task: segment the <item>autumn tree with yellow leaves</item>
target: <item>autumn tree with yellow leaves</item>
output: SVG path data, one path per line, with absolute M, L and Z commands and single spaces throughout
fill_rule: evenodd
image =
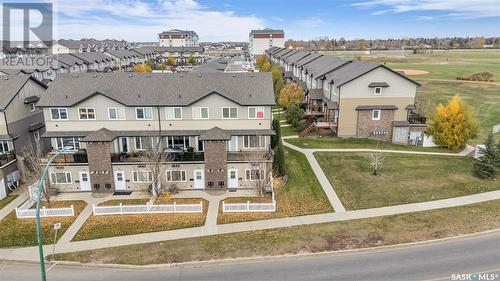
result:
M 281 106 L 287 108 L 292 105 L 299 105 L 302 101 L 304 93 L 302 88 L 299 84 L 295 83 L 292 82 L 287 84 L 280 90 L 279 97 L 278 101 Z
M 148 65 L 144 64 L 136 64 L 134 67 L 134 72 L 144 73 L 151 72 L 152 72 L 152 68 Z
M 477 135 L 478 129 L 477 123 L 475 121 L 472 114 L 462 102 L 459 96 L 454 96 L 448 103 L 447 105 L 439 104 L 436 108 L 435 112 L 431 119 L 431 122 L 427 129 L 427 133 L 433 137 L 434 142 L 438 145 L 446 146 L 448 149 L 455 150 L 463 148 L 469 140 Z

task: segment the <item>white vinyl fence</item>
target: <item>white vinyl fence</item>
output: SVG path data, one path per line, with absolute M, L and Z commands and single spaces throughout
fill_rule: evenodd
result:
M 247 212 L 275 212 L 276 210 L 276 202 L 274 196 L 274 192 L 272 198 L 272 203 L 250 203 L 250 200 L 245 203 L 230 203 L 222 202 L 223 210 L 224 213 Z
M 492 131 L 494 134 L 500 132 L 500 124 L 498 125 L 493 126 L 493 131 Z
M 58 208 L 46 208 L 44 207 L 40 209 L 40 217 L 48 217 L 69 216 L 74 216 L 74 208 L 72 204 L 70 207 Z M 15 209 L 17 218 L 35 218 L 36 216 L 36 209 L 25 209 L 17 208 Z
M 203 213 L 203 205 L 201 200 L 199 204 L 178 204 L 175 202 L 172 204 L 163 204 L 153 205 L 152 199 L 144 205 L 125 205 L 121 204 L 112 206 L 99 206 L 93 205 L 93 215 L 113 215 L 136 214 L 165 213 Z

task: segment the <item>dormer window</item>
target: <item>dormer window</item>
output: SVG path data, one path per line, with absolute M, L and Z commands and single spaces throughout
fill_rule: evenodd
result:
M 374 95 L 381 95 L 382 93 L 382 87 L 375 87 L 374 90 Z

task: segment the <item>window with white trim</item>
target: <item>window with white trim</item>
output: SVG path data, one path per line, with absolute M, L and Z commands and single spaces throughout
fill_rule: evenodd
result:
M 372 120 L 380 120 L 381 116 L 381 110 L 373 110 L 372 113 Z
M 95 108 L 78 108 L 79 116 L 79 120 L 95 120 L 96 118 L 95 112 Z
M 8 141 L 4 140 L 0 140 L 0 154 L 5 154 L 9 152 L 9 146 Z
M 231 136 L 231 138 L 227 143 L 227 150 L 230 151 L 238 151 L 238 136 Z
M 145 138 L 143 137 L 134 137 L 135 149 L 136 150 L 144 150 L 146 149 L 145 144 Z
M 209 108 L 207 107 L 193 107 L 192 110 L 192 115 L 193 119 L 209 119 Z
M 264 107 L 248 107 L 248 118 L 251 119 L 263 119 L 264 117 Z
M 169 120 L 178 120 L 182 119 L 182 108 L 180 107 L 167 107 L 165 108 L 166 114 L 166 119 Z
M 255 169 L 249 170 L 251 169 L 246 169 L 245 172 L 245 180 L 248 181 L 253 181 L 264 180 L 265 177 L 264 170 L 259 169 Z
M 30 103 L 28 104 L 30 112 L 34 112 L 36 109 L 35 103 Z
M 68 112 L 66 108 L 51 108 L 50 110 L 51 116 L 51 120 L 68 120 Z
M 126 120 L 125 109 L 124 107 L 109 107 L 108 110 L 108 114 L 109 120 Z
M 132 181 L 135 183 L 148 183 L 153 181 L 153 176 L 151 171 L 147 170 L 140 170 L 138 171 L 133 171 Z
M 265 136 L 244 136 L 244 148 L 248 149 L 257 148 L 265 148 Z
M 56 138 L 56 143 L 57 149 L 61 149 L 71 147 L 71 149 L 66 149 L 69 150 L 75 151 L 79 150 L 80 146 L 79 141 L 80 143 L 80 138 L 76 137 L 60 137 Z
M 152 120 L 153 118 L 152 108 L 150 107 L 137 107 L 136 110 L 136 119 L 139 120 Z
M 222 110 L 222 119 L 237 119 L 238 117 L 238 108 L 236 107 L 223 107 Z
M 185 182 L 186 180 L 186 171 L 184 170 L 167 170 L 166 173 L 167 182 Z
M 374 90 L 374 95 L 381 95 L 382 93 L 382 87 L 375 87 Z
M 72 182 L 72 176 L 70 172 L 52 172 L 54 173 L 50 173 L 50 179 L 52 184 L 71 184 Z

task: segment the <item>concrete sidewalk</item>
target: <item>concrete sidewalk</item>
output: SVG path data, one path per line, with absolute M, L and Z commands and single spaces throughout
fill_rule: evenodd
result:
M 29 196 L 28 191 L 24 191 L 26 192 L 23 192 L 16 198 L 0 210 L 0 220 L 4 218 L 8 215 L 29 198 Z

